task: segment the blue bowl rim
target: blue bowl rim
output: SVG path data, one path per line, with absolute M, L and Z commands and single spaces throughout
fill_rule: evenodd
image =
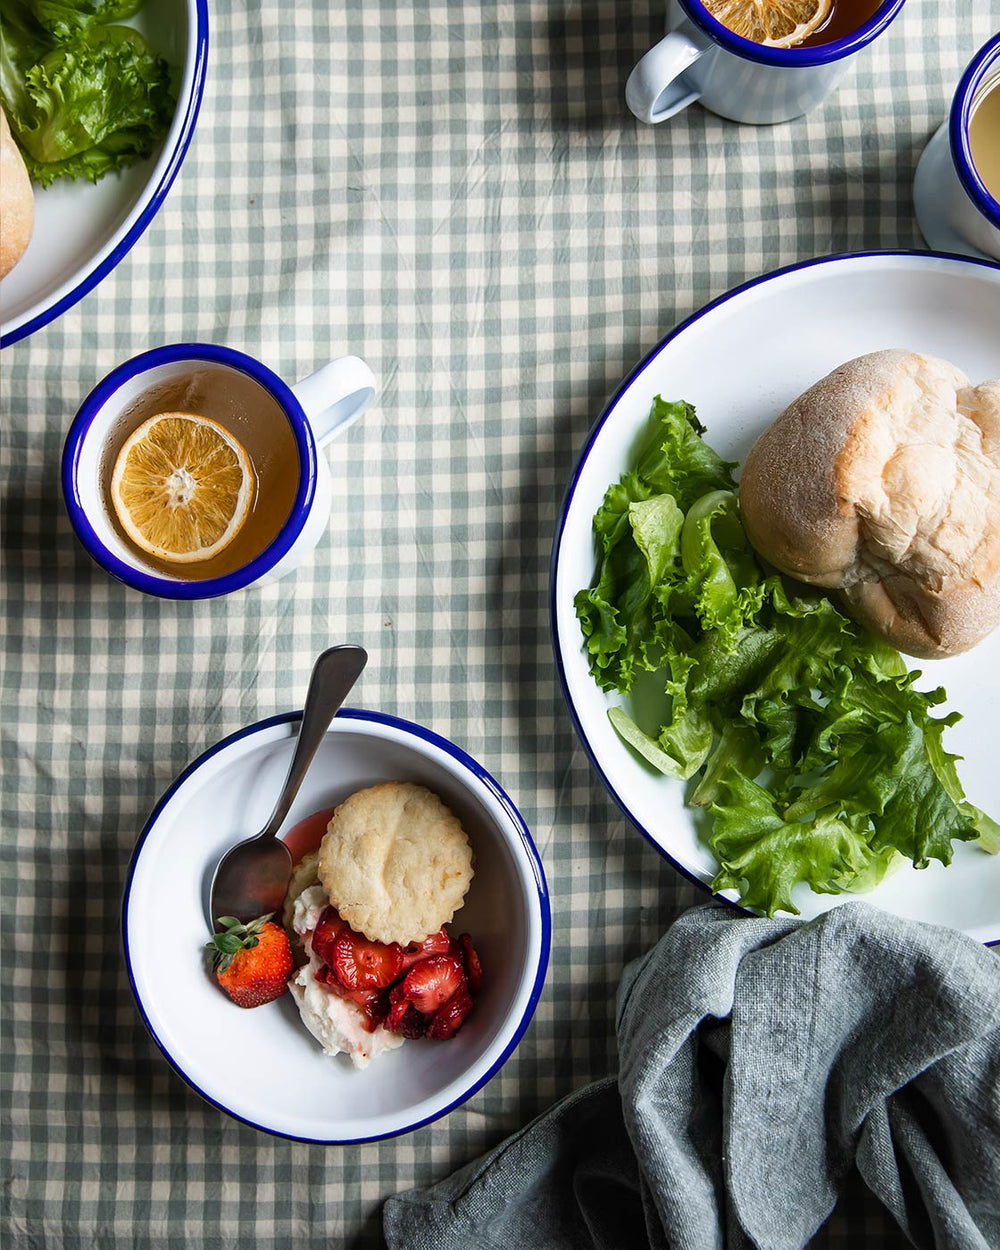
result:
M 135 590 L 162 598 L 189 601 L 213 598 L 245 588 L 269 572 L 289 552 L 304 528 L 315 497 L 318 467 L 318 454 L 312 429 L 303 409 L 291 388 L 272 370 L 248 354 L 225 346 L 196 343 L 184 343 L 152 348 L 125 361 L 103 378 L 83 401 L 67 433 L 62 456 L 62 490 L 69 517 L 78 538 L 94 561 L 117 579 Z M 271 543 L 246 565 L 225 576 L 189 581 L 174 581 L 137 568 L 119 558 L 100 540 L 78 496 L 77 471 L 84 441 L 100 411 L 120 387 L 135 376 L 159 366 L 186 361 L 220 364 L 245 374 L 271 393 L 288 417 L 299 455 L 300 477 L 295 499 L 287 520 Z
M 871 17 L 848 35 L 828 43 L 805 47 L 777 48 L 767 47 L 736 34 L 710 14 L 699 0 L 676 0 L 689 19 L 716 44 L 740 58 L 775 67 L 790 68 L 831 64 L 860 50 L 871 42 L 889 26 L 902 7 L 904 0 L 883 0 Z
M 913 249 L 874 249 L 833 254 L 793 263 L 754 277 L 730 289 L 701 307 L 677 324 L 634 366 L 614 392 L 589 432 L 575 460 L 556 522 L 549 565 L 549 622 L 550 638 L 562 695 L 577 737 L 594 770 L 620 811 L 654 849 L 690 882 L 737 913 L 748 916 L 756 914 L 721 894 L 713 895 L 709 885 L 670 854 L 637 819 L 603 770 L 579 719 L 572 700 L 559 643 L 556 580 L 559 553 L 568 513 L 580 475 L 601 429 L 626 391 L 674 339 L 715 309 L 751 289 L 797 271 L 851 260 L 905 257 L 958 262 L 1000 272 L 1000 263 L 952 253 Z M 983 944 L 987 946 L 1000 945 L 999 938 Z
M 540 952 L 529 999 L 514 1034 L 489 1070 L 448 1106 L 420 1120 L 391 1131 L 369 1137 L 327 1138 L 303 1137 L 281 1132 L 240 1115 L 206 1093 L 187 1075 L 157 1035 L 145 1011 L 134 979 L 128 939 L 128 907 L 133 879 L 143 847 L 159 816 L 176 791 L 208 760 L 236 742 L 270 728 L 301 721 L 302 710 L 271 716 L 234 732 L 207 749 L 183 770 L 159 799 L 144 826 L 130 858 L 123 891 L 121 911 L 121 937 L 129 983 L 142 1022 L 172 1069 L 205 1101 L 232 1118 L 262 1132 L 283 1139 L 317 1145 L 350 1145 L 396 1138 L 442 1118 L 468 1100 L 500 1070 L 519 1043 L 534 1016 L 543 988 L 551 950 L 551 910 L 543 865 L 530 833 L 517 807 L 490 773 L 458 746 L 432 730 L 396 716 L 363 709 L 341 708 L 335 716 L 339 720 L 366 722 L 385 726 L 407 733 L 444 751 L 470 772 L 498 800 L 514 824 L 533 873 L 538 898 L 541 927 Z
M 969 139 L 969 124 L 976 93 L 990 69 L 1000 60 L 1000 31 L 976 53 L 963 74 L 955 93 L 949 116 L 949 139 L 954 164 L 961 183 L 977 208 L 995 228 L 1000 229 L 1000 201 L 987 187 L 973 161 Z M 994 89 L 1000 92 L 1000 79 Z
M 192 73 L 192 86 L 184 116 L 171 157 L 145 208 L 131 228 L 102 262 L 82 278 L 76 286 L 61 298 L 15 329 L 0 337 L 0 349 L 9 346 L 33 334 L 60 316 L 85 296 L 120 263 L 145 231 L 161 206 L 180 169 L 192 140 L 204 93 L 209 46 L 208 0 L 193 0 L 196 26 L 195 58 Z

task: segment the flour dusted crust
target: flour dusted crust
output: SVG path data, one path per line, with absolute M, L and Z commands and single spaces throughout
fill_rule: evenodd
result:
M 779 570 L 807 582 L 841 590 L 848 612 L 904 652 L 921 657 L 941 657 L 970 649 L 1000 623 L 1000 380 L 973 386 L 962 372 L 940 357 L 888 349 L 857 358 L 836 369 L 793 402 L 760 437 L 747 458 L 740 483 L 741 511 L 751 543 Z
M 344 920 L 371 940 L 404 944 L 419 940 L 439 930 L 462 904 L 473 874 L 471 845 L 457 817 L 428 788 L 410 783 L 385 783 L 354 793 L 337 808 L 319 849 L 318 878 Z

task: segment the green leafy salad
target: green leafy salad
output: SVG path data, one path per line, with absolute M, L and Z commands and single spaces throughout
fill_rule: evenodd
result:
M 708 446 L 692 405 L 656 398 L 649 437 L 629 472 L 609 488 L 593 521 L 600 552 L 595 586 L 578 592 L 575 602 L 594 677 L 602 689 L 631 695 L 655 682 L 661 724 L 641 726 L 619 706 L 608 712 L 622 740 L 664 774 L 690 783 L 689 803 L 705 812 L 702 835 L 720 864 L 712 889 L 736 889 L 744 904 L 771 915 L 779 910 L 797 913 L 791 893 L 799 881 L 822 893 L 872 889 L 901 856 L 924 868 L 932 858 L 949 864 L 953 841 L 979 840 L 986 851 L 1000 851 L 1000 826 L 967 801 L 942 733 L 959 715 L 933 716 L 945 691 L 919 692 L 900 654 L 839 611 L 830 598 L 765 569 L 742 529 L 733 468 Z
M 0 0 L 0 99 L 30 176 L 45 187 L 58 177 L 97 179 L 149 153 L 168 130 L 174 109 L 166 63 L 152 52 L 137 30 L 109 23 L 134 15 L 143 0 Z

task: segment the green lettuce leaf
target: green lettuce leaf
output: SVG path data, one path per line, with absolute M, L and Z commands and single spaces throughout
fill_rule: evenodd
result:
M 696 772 L 704 762 L 712 745 L 713 735 L 711 727 L 706 721 L 699 721 L 693 716 L 675 724 L 673 734 L 668 737 L 669 748 L 666 748 L 639 728 L 621 707 L 613 707 L 608 712 L 609 720 L 622 740 L 660 771 L 679 780 L 686 780 Z
M 668 402 L 658 396 L 654 401 L 650 437 L 637 458 L 636 473 L 653 491 L 672 494 L 685 512 L 695 500 L 713 490 L 735 490 L 735 483 L 731 473 L 737 464 L 722 460 L 702 438 L 705 428 L 698 420 L 693 406 L 684 402 Z
M 123 20 L 133 16 L 141 7 L 144 0 L 24 0 L 24 4 L 41 26 L 59 39 L 66 39 L 79 30 L 98 24 L 106 24 Z
M 869 846 L 860 823 L 826 809 L 807 821 L 788 821 L 781 815 L 771 793 L 739 771 L 731 768 L 718 784 L 722 795 L 710 808 L 715 819 L 708 841 L 721 866 L 713 882 L 713 890 L 738 889 L 743 903 L 770 915 L 779 910 L 800 913 L 792 898 L 795 887 L 801 882 L 822 893 L 839 893 L 871 870 L 877 855 Z
M 765 571 L 746 538 L 729 464 L 704 443 L 693 408 L 657 399 L 635 467 L 609 489 L 593 523 L 599 552 L 595 585 L 578 593 L 576 604 L 594 676 L 602 688 L 628 694 L 642 672 L 644 690 L 657 679 L 663 693 L 660 731 L 640 727 L 623 707 L 610 710 L 610 721 L 627 746 L 668 776 L 692 783 L 689 803 L 709 812 L 702 835 L 721 865 L 713 887 L 739 889 L 744 903 L 767 913 L 793 909 L 792 892 L 800 883 L 820 892 L 870 889 L 905 858 L 921 868 L 933 858 L 949 863 L 954 842 L 977 840 L 984 849 L 1000 851 L 1000 826 L 965 799 L 953 756 L 944 749 L 942 735 L 958 714 L 931 715 L 945 697 L 943 690 L 919 691 L 900 654 L 845 616 L 828 596 Z
M 59 177 L 95 180 L 148 154 L 167 132 L 174 108 L 166 62 L 152 53 L 139 33 L 125 26 L 95 26 L 75 30 L 59 39 L 44 29 L 18 0 L 0 0 L 0 91 L 11 128 L 32 178 L 46 186 Z

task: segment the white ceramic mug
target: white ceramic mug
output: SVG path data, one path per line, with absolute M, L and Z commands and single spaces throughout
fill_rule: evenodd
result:
M 291 388 L 255 358 L 229 348 L 203 344 L 180 344 L 152 349 L 121 364 L 99 383 L 82 404 L 67 434 L 62 463 L 63 492 L 73 527 L 88 553 L 108 572 L 135 589 L 160 597 L 187 600 L 215 597 L 254 584 L 272 581 L 296 569 L 313 549 L 329 524 L 332 497 L 330 469 L 318 450 L 359 418 L 375 397 L 376 385 L 371 369 L 359 358 L 347 356 L 331 362 Z M 103 451 L 118 418 L 144 392 L 195 370 L 225 374 L 234 371 L 252 379 L 274 400 L 291 429 L 299 459 L 299 478 L 296 496 L 288 517 L 278 534 L 254 559 L 232 573 L 205 579 L 172 578 L 152 570 L 122 541 L 110 521 L 102 497 L 100 478 Z
M 956 91 L 949 116 L 928 144 L 919 162 L 914 185 L 915 210 L 921 231 L 931 247 L 941 251 L 983 255 L 1000 260 L 1000 200 L 986 187 L 973 162 L 969 141 L 969 123 L 975 108 L 987 92 L 1000 89 L 1000 36 L 999 32 L 979 50 L 965 71 Z
M 883 0 L 872 16 L 848 36 L 812 47 L 771 48 L 736 35 L 711 15 L 699 0 L 669 0 L 666 37 L 647 52 L 635 66 L 626 84 L 626 103 L 639 120 L 653 124 L 664 121 L 695 101 L 723 117 L 743 123 L 772 124 L 800 116 L 818 104 L 839 84 L 853 56 L 891 24 L 904 0 Z

